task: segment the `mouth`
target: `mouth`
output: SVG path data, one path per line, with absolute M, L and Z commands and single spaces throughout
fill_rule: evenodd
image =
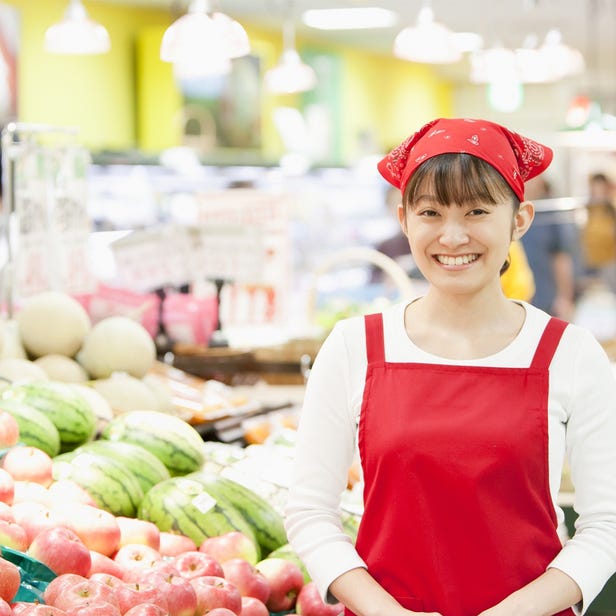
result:
M 434 256 L 435 260 L 441 264 L 447 266 L 451 267 L 467 265 L 477 260 L 480 255 L 475 253 L 459 255 L 454 256 L 438 254 Z

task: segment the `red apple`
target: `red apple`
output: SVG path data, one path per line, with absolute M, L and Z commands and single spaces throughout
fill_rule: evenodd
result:
M 115 516 L 107 511 L 93 506 L 81 503 L 71 503 L 58 507 L 59 514 L 63 519 L 64 525 L 73 530 L 90 550 L 109 556 L 116 553 L 120 544 L 120 528 Z
M 27 534 L 25 529 L 17 523 L 4 520 L 0 520 L 0 545 L 4 546 L 23 552 L 27 550 L 29 544 Z
M 237 615 L 241 613 L 241 596 L 238 589 L 222 577 L 214 576 L 201 576 L 190 580 L 196 594 L 197 600 L 197 607 L 195 611 L 195 616 L 201 616 L 205 614 L 209 614 L 215 608 L 227 608 Z
M 65 611 L 66 616 L 121 616 L 119 608 L 113 604 L 101 601 L 102 602 L 95 602 L 84 605 L 78 605 Z
M 158 584 L 174 576 L 180 576 L 179 571 L 171 561 L 167 560 L 162 560 L 152 563 L 152 566 L 144 568 L 135 567 L 125 570 L 123 579 L 128 582 L 135 583 L 145 582 Z
M 207 611 L 208 616 L 232 616 L 236 615 L 236 613 L 229 609 L 225 608 L 214 608 L 214 609 L 208 612 Z
M 258 599 L 254 597 L 248 596 L 242 596 L 241 601 L 242 601 L 241 616 L 269 616 L 270 612 L 264 603 Z
M 233 558 L 241 558 L 254 565 L 258 560 L 258 550 L 252 539 L 245 534 L 239 531 L 231 531 L 218 536 L 214 536 L 206 538 L 199 547 L 199 551 L 209 554 L 221 564 Z
M 19 433 L 19 425 L 14 416 L 5 410 L 0 409 L 0 449 L 4 449 L 12 447 L 18 443 L 20 434 Z
M 160 531 L 154 523 L 136 518 L 131 518 L 122 516 L 118 516 L 116 519 L 121 532 L 120 547 L 131 544 L 144 544 L 158 551 L 160 546 Z
M 56 596 L 52 605 L 65 611 L 74 607 L 88 605 L 95 603 L 104 602 L 114 605 L 119 608 L 118 602 L 116 598 L 116 590 L 110 586 L 101 582 L 86 579 L 85 581 L 76 583 L 65 589 Z
M 93 575 L 98 573 L 109 574 L 118 578 L 118 579 L 122 579 L 124 572 L 123 568 L 111 558 L 96 551 L 90 550 L 91 562 L 91 567 L 87 577 L 92 578 Z
M 172 562 L 183 577 L 190 579 L 203 576 L 213 576 L 224 577 L 222 566 L 214 558 L 209 555 L 199 551 L 188 551 L 172 559 Z
M 2 599 L 0 599 L 0 616 L 13 616 L 14 613 L 9 603 Z
M 15 522 L 15 519 L 12 507 L 6 502 L 0 501 L 0 520 L 10 521 L 11 522 Z
M 173 557 L 188 551 L 196 551 L 197 547 L 194 541 L 185 535 L 164 531 L 160 533 L 160 545 L 159 552 L 165 557 Z
M 51 503 L 48 490 L 44 485 L 33 481 L 17 480 L 14 483 L 14 489 L 13 504 L 24 502 L 38 502 L 50 507 Z
M 297 613 L 303 616 L 338 616 L 344 611 L 344 607 L 342 603 L 328 604 L 324 603 L 317 588 L 315 582 L 311 581 L 304 584 L 297 597 L 295 609 Z
M 263 574 L 250 563 L 240 558 L 235 558 L 222 563 L 225 580 L 226 579 L 237 587 L 241 595 L 253 597 L 258 599 L 264 603 L 266 603 L 271 592 L 269 582 Z
M 0 467 L 0 502 L 8 505 L 12 505 L 14 501 L 15 481 L 11 474 L 6 470 Z
M 87 581 L 87 577 L 72 573 L 66 573 L 57 576 L 48 584 L 43 593 L 43 598 L 46 604 L 53 605 L 57 596 L 65 590 L 78 583 Z
M 20 602 L 13 605 L 13 614 L 21 616 L 67 616 L 64 611 L 52 606 L 32 603 Z
M 21 581 L 20 570 L 15 564 L 5 559 L 0 557 L 0 599 L 9 602 L 13 600 L 19 589 Z
M 124 581 L 119 577 L 112 574 L 98 572 L 92 574 L 88 579 L 99 582 L 107 585 L 114 589 L 116 589 L 124 584 Z
M 77 502 L 93 506 L 97 506 L 96 502 L 85 489 L 75 482 L 69 479 L 60 479 L 52 482 L 48 488 L 49 497 L 52 506 Z
M 151 603 L 167 610 L 167 602 L 161 590 L 152 584 L 134 584 L 126 583 L 116 589 L 116 597 L 122 614 L 124 614 L 133 607 L 142 603 Z
M 273 612 L 286 611 L 292 609 L 295 605 L 297 596 L 299 592 L 304 584 L 303 574 L 298 565 L 291 561 L 280 558 L 267 558 L 257 563 L 256 567 L 267 579 L 271 588 L 270 596 L 266 604 L 269 610 Z
M 169 612 L 169 616 L 194 616 L 197 605 L 197 598 L 196 593 L 190 581 L 179 575 L 168 575 L 164 576 L 158 573 L 154 572 L 151 579 L 152 583 L 156 578 L 153 576 L 161 576 L 155 584 L 163 593 L 167 601 Z
M 140 569 L 151 569 L 158 562 L 162 560 L 162 556 L 158 551 L 151 547 L 143 544 L 128 544 L 119 548 L 119 549 L 113 557 L 114 561 L 122 568 L 124 572 L 123 579 L 126 579 L 126 573 L 131 569 L 137 568 Z
M 91 558 L 89 550 L 73 531 L 65 527 L 60 526 L 53 528 L 49 528 L 42 531 L 34 538 L 28 549 L 28 553 L 45 564 L 58 575 L 65 573 L 76 573 L 87 577 L 91 567 Z
M 168 616 L 168 610 L 158 605 L 150 603 L 142 603 L 132 607 L 126 612 L 125 612 L 124 616 Z
M 53 463 L 51 457 L 44 451 L 35 447 L 29 446 L 17 446 L 9 450 L 5 455 L 2 461 L 2 467 L 16 480 L 33 481 L 42 485 L 47 486 L 51 484 Z
M 56 513 L 46 506 L 41 503 L 35 502 L 24 502 L 20 503 L 15 503 L 12 507 L 14 521 L 25 529 L 28 537 L 29 544 L 43 530 L 60 526 L 61 520 Z

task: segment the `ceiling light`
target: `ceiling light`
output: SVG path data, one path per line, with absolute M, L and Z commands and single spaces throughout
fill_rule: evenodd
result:
M 89 18 L 81 0 L 70 0 L 62 21 L 49 27 L 45 34 L 44 44 L 46 52 L 58 54 L 100 54 L 108 52 L 111 46 L 109 35 L 105 27 Z
M 429 3 L 424 3 L 424 6 L 420 9 L 415 26 L 405 28 L 395 37 L 393 54 L 400 58 L 421 63 L 439 64 L 454 63 L 461 59 L 462 53 L 458 46 L 451 30 L 434 20 L 434 13 Z
M 328 30 L 366 29 L 385 28 L 391 27 L 397 23 L 398 17 L 396 13 L 379 7 L 357 7 L 353 8 L 327 9 L 314 9 L 308 10 L 303 13 L 302 20 L 304 24 L 315 29 Z
M 295 47 L 295 30 L 292 20 L 286 20 L 283 27 L 283 52 L 277 66 L 267 71 L 264 77 L 265 85 L 270 92 L 277 94 L 289 94 L 303 92 L 313 89 L 317 82 L 316 74 L 311 67 L 303 63 Z
M 160 57 L 164 61 L 173 63 L 176 74 L 195 77 L 227 72 L 231 69 L 230 59 L 247 55 L 251 50 L 247 34 L 241 24 L 223 13 L 211 12 L 208 0 L 192 0 L 186 13 L 169 26 L 163 36 L 160 51 Z

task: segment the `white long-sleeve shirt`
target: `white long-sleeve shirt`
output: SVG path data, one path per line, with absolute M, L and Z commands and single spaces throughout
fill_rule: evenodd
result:
M 583 597 L 582 612 L 586 609 L 616 569 L 616 379 L 605 352 L 589 331 L 574 325 L 568 325 L 550 365 L 548 419 L 550 489 L 559 524 L 563 522 L 564 514 L 557 502 L 565 456 L 568 462 L 575 491 L 574 508 L 578 515 L 575 536 L 566 543 L 551 565 L 568 574 L 580 587 Z M 366 565 L 341 527 L 339 516 L 340 497 L 347 484 L 348 469 L 357 453 L 357 435 L 367 364 L 363 316 L 340 321 L 323 344 L 313 366 L 306 390 L 300 421 L 292 480 L 286 511 L 286 528 L 290 542 L 303 561 L 324 598 L 332 581 L 346 571 Z M 404 326 L 404 302 L 384 310 L 383 317 L 386 361 L 505 367 L 528 367 L 550 316 L 528 304 L 521 302 L 526 310 L 526 319 L 518 335 L 506 348 L 486 358 L 460 361 L 434 356 L 415 346 L 406 333 Z

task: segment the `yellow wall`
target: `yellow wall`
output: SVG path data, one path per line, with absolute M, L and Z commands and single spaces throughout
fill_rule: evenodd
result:
M 112 51 L 106 55 L 74 57 L 49 55 L 43 49 L 44 32 L 49 25 L 61 19 L 69 0 L 2 0 L 20 9 L 21 17 L 21 45 L 19 63 L 19 121 L 79 126 L 82 141 L 93 150 L 140 148 L 151 153 L 180 143 L 176 116 L 182 102 L 173 81 L 170 65 L 159 60 L 158 51 L 163 31 L 173 18 L 169 11 L 122 6 L 93 1 L 83 2 L 91 17 L 107 26 L 112 40 Z M 422 123 L 438 115 L 449 115 L 451 108 L 451 90 L 446 84 L 434 77 L 429 68 L 360 51 L 334 47 L 327 51 L 341 55 L 343 79 L 340 88 L 341 154 L 344 160 L 351 160 L 357 151 L 357 135 L 365 130 L 375 135 L 381 149 L 396 144 Z M 263 159 L 274 161 L 280 156 L 282 148 L 271 118 L 272 109 L 279 104 L 298 104 L 300 97 L 273 97 L 264 93 L 262 100 Z M 280 33 L 265 32 L 246 26 L 254 52 L 261 56 L 264 70 L 274 65 L 281 51 Z M 299 48 L 311 42 L 298 39 Z

